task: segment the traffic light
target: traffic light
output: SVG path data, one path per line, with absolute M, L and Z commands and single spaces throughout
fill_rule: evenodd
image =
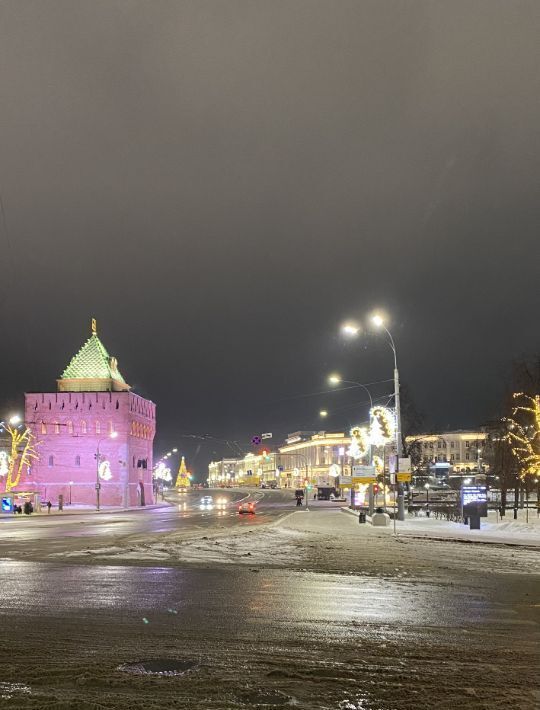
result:
M 379 486 L 378 484 L 374 484 L 373 487 L 373 492 L 375 495 L 378 494 L 379 490 Z

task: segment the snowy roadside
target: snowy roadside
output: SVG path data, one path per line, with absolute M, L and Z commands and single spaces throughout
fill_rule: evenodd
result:
M 415 536 L 443 540 L 484 543 L 492 543 L 500 545 L 516 545 L 536 547 L 540 548 L 540 519 L 535 512 L 530 512 L 528 523 L 524 511 L 519 511 L 519 516 L 516 521 L 509 515 L 502 519 L 491 510 L 488 519 L 481 519 L 481 530 L 470 530 L 468 525 L 430 518 L 422 517 L 407 517 L 405 521 L 396 521 L 396 533 L 401 536 Z M 358 518 L 358 513 L 345 507 L 343 511 Z M 386 529 L 393 533 L 393 523 Z
M 193 533 L 188 536 L 176 533 L 140 540 L 70 552 L 50 553 L 47 558 L 80 563 L 126 565 L 193 566 L 213 567 L 221 565 L 247 567 L 256 571 L 260 568 L 280 568 L 339 574 L 374 575 L 403 578 L 413 575 L 417 577 L 443 578 L 453 571 L 464 574 L 463 547 L 459 540 L 435 538 L 414 534 L 393 536 L 390 528 L 383 529 L 359 524 L 356 518 L 336 509 L 313 513 L 295 512 L 275 524 L 231 532 L 223 531 L 212 534 Z M 507 573 L 537 573 L 540 568 L 540 549 L 492 544 L 482 546 L 481 553 L 468 544 L 476 571 Z

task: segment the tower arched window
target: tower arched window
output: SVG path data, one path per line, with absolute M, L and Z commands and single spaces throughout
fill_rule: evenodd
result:
M 81 459 L 80 455 L 77 455 L 75 458 L 75 466 L 80 467 L 81 463 Z
M 54 430 L 55 434 L 59 434 L 60 432 L 60 427 L 59 423 L 55 421 L 54 424 Z
M 111 419 L 108 424 L 108 432 L 109 434 L 113 434 L 114 432 L 114 427 L 113 422 Z
M 45 434 L 47 433 L 47 429 L 46 425 L 44 421 L 41 421 L 40 426 L 40 430 L 41 434 Z
M 87 424 L 85 420 L 81 420 L 80 425 L 80 430 L 81 434 L 86 434 L 87 432 Z
M 66 424 L 68 434 L 73 435 L 73 423 L 70 419 Z
M 100 434 L 101 432 L 101 427 L 100 422 L 99 420 L 95 422 L 95 432 L 96 434 Z
M 52 455 L 51 454 L 48 458 L 48 465 L 49 467 L 53 467 L 54 465 L 54 456 Z

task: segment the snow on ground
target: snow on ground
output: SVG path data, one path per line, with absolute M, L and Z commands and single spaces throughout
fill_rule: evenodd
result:
M 462 524 L 434 518 L 418 517 L 407 517 L 405 521 L 396 521 L 396 531 L 398 535 L 431 537 L 439 539 L 458 540 L 473 542 L 486 543 L 527 545 L 540 547 L 540 518 L 535 511 L 530 510 L 527 523 L 525 510 L 519 510 L 517 520 L 513 520 L 513 514 L 507 514 L 502 520 L 496 511 L 490 511 L 488 518 L 481 518 L 481 530 L 470 530 L 469 526 Z M 393 533 L 393 522 L 388 529 Z M 352 511 L 347 510 L 348 514 L 353 515 Z M 359 515 L 354 513 L 355 518 Z
M 436 577 L 445 576 L 448 570 L 463 571 L 473 558 L 476 570 L 507 572 L 534 573 L 540 569 L 540 548 L 494 544 L 476 545 L 465 556 L 464 543 L 471 543 L 465 536 L 452 537 L 451 522 L 416 519 L 398 524 L 399 535 L 394 537 L 391 527 L 382 529 L 359 524 L 357 517 L 335 508 L 312 512 L 298 511 L 284 518 L 278 524 L 210 534 L 178 533 L 126 540 L 112 546 L 96 547 L 70 552 L 50 553 L 49 559 L 67 559 L 78 562 L 125 564 L 158 564 L 166 566 L 192 565 L 201 566 L 220 565 L 296 569 L 343 574 L 376 575 L 405 578 L 411 575 Z

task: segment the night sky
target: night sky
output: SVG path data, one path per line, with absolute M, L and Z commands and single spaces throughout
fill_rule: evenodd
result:
M 392 377 L 392 355 L 382 336 L 368 331 L 354 342 L 344 343 L 338 328 L 345 318 L 364 319 L 375 307 L 385 308 L 397 346 L 401 376 L 426 419 L 426 428 L 478 426 L 494 415 L 510 359 L 538 351 L 540 186 L 540 3 L 533 1 L 227 0 L 160 1 L 4 0 L 0 3 L 0 187 L 5 219 L 0 225 L 2 350 L 0 406 L 21 411 L 24 391 L 54 391 L 56 378 L 90 333 L 90 317 L 96 317 L 100 336 L 134 390 L 158 403 L 157 453 L 178 445 L 202 478 L 208 457 L 226 454 L 225 446 L 181 439 L 180 434 L 206 434 L 247 444 L 253 433 L 273 430 L 276 440 L 297 429 L 342 429 L 366 416 L 365 397 L 360 390 L 323 394 L 327 373 L 336 370 L 349 379 L 372 383 Z M 373 386 L 376 398 L 391 392 L 391 382 Z M 317 413 L 323 407 L 331 414 L 323 424 Z

